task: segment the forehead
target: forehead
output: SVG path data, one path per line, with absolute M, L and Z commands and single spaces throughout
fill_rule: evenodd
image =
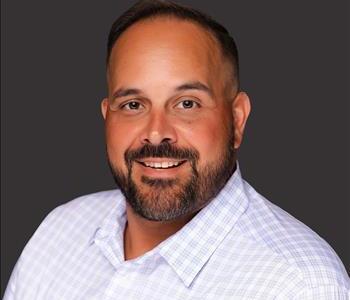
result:
M 158 18 L 144 20 L 136 23 L 131 26 L 119 37 L 112 50 L 109 62 L 108 73 L 109 83 L 113 85 L 118 84 L 122 84 L 131 79 L 136 81 L 139 78 L 157 78 L 151 76 L 157 73 L 165 78 L 175 78 L 187 77 L 181 79 L 210 81 L 215 79 L 218 80 L 218 76 L 222 75 L 224 66 L 220 47 L 214 36 L 201 26 L 191 22 L 177 19 L 172 17 L 156 17 Z

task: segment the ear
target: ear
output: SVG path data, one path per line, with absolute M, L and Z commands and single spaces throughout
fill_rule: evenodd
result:
M 250 102 L 248 95 L 244 92 L 239 92 L 236 97 L 232 103 L 232 109 L 234 125 L 234 133 L 235 137 L 234 148 L 237 149 L 239 148 L 242 142 L 245 125 L 249 115 L 251 109 Z
M 108 108 L 108 98 L 104 98 L 101 102 L 101 111 L 104 119 L 106 119 L 107 112 Z

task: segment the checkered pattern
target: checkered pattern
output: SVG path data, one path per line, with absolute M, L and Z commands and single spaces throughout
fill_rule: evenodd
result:
M 123 245 L 123 233 L 126 220 L 124 197 L 119 190 L 102 192 L 78 198 L 53 210 L 40 226 L 25 248 L 14 269 L 4 297 L 5 300 L 61 299 L 97 299 L 101 300 L 130 299 L 180 299 L 313 299 L 322 300 L 349 299 L 350 280 L 339 258 L 328 244 L 310 229 L 283 210 L 259 195 L 241 176 L 238 168 L 226 185 L 215 198 L 179 231 L 150 251 L 135 259 L 124 262 Z

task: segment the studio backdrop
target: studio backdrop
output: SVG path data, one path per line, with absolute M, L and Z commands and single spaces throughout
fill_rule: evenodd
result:
M 240 165 L 244 178 L 267 198 L 309 226 L 330 244 L 338 254 L 349 272 L 350 268 L 350 217 L 350 101 L 349 77 L 350 62 L 349 1 L 279 1 L 275 0 L 259 1 L 192 1 L 179 1 L 208 13 L 228 28 L 239 46 L 242 89 L 248 93 L 252 102 L 252 110 L 239 156 Z M 106 95 L 105 62 L 107 34 L 114 19 L 131 5 L 134 1 L 2 1 L 2 46 L 1 67 L 2 163 L 1 275 L 2 294 L 16 261 L 25 245 L 45 216 L 54 208 L 78 196 L 115 187 L 106 162 L 103 120 L 100 113 L 100 101 Z

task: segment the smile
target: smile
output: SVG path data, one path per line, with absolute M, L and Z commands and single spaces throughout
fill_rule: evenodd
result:
M 177 167 L 181 165 L 186 162 L 186 160 L 180 161 L 170 161 L 162 159 L 164 160 L 162 161 L 158 161 L 160 160 L 154 161 L 150 160 L 140 161 L 136 161 L 146 167 L 152 168 L 155 169 L 168 169 Z

